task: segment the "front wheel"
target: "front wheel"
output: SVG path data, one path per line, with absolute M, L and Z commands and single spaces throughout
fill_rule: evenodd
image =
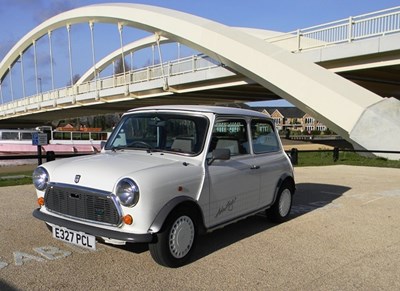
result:
M 267 217 L 273 222 L 280 223 L 286 221 L 290 213 L 290 212 L 292 205 L 293 191 L 294 193 L 293 187 L 288 183 L 284 183 L 280 188 L 278 192 L 277 198 L 273 205 L 266 211 Z
M 155 261 L 161 265 L 169 267 L 178 267 L 184 265 L 190 257 L 195 246 L 197 235 L 197 230 L 196 223 L 193 217 L 187 213 L 183 212 L 177 212 L 170 217 L 166 222 L 165 227 L 161 232 L 157 234 L 157 242 L 149 244 L 149 248 L 151 255 Z

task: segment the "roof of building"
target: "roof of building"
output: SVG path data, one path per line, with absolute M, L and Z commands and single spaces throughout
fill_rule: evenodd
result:
M 271 115 L 277 110 L 286 118 L 302 118 L 305 114 L 303 111 L 296 107 L 253 107 L 253 109 L 261 112 L 265 110 Z

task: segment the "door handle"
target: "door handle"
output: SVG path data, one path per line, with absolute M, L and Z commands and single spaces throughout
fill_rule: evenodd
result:
M 250 168 L 251 170 L 258 169 L 261 167 L 257 165 L 252 165 Z

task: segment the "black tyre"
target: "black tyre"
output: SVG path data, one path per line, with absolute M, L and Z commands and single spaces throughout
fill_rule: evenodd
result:
M 279 223 L 283 222 L 287 220 L 291 210 L 294 191 L 293 187 L 289 182 L 283 183 L 278 192 L 276 200 L 272 206 L 266 212 L 267 216 L 272 222 Z
M 165 266 L 174 268 L 179 267 L 185 264 L 193 253 L 196 242 L 198 229 L 196 225 L 196 221 L 192 215 L 187 213 L 187 211 L 177 211 L 168 218 L 161 232 L 157 233 L 157 242 L 149 244 L 149 248 L 152 258 L 159 264 Z

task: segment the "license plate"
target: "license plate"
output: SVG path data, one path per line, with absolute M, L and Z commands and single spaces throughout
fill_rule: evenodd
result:
M 95 236 L 90 235 L 83 232 L 80 232 L 68 229 L 64 227 L 60 227 L 54 225 L 52 229 L 53 237 L 59 240 L 77 245 L 83 247 L 88 248 L 94 250 L 96 250 L 96 243 Z

